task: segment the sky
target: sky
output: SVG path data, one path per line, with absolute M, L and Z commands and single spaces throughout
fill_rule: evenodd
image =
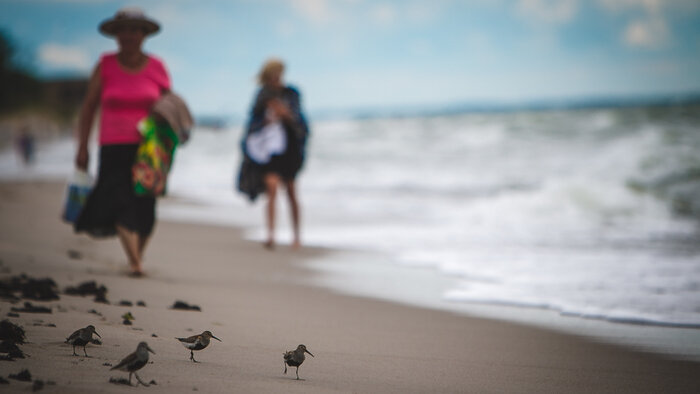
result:
M 131 1 L 89 0 L 0 0 L 0 25 L 20 51 L 18 61 L 33 68 L 41 77 L 88 76 L 101 53 L 117 50 L 115 41 L 98 33 L 97 26 L 123 6 L 137 5 L 161 24 L 162 31 L 146 40 L 144 49 L 166 61 L 176 91 L 184 97 L 196 115 L 245 116 L 256 88 L 255 75 L 268 57 L 279 57 L 287 63 L 286 81 L 302 90 L 304 109 L 312 112 L 395 109 L 434 109 L 466 103 L 525 103 L 535 100 L 562 100 L 698 93 L 700 89 L 700 0 L 222 0 L 153 0 Z

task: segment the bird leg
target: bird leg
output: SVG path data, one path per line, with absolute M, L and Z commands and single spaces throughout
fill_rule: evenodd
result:
M 299 366 L 297 366 L 296 369 L 296 379 L 299 380 L 298 370 Z
M 75 356 L 79 356 L 75 351 L 75 345 L 73 345 L 73 355 Z
M 285 361 L 284 366 L 284 374 L 287 374 L 287 365 Z
M 131 379 L 133 372 L 130 372 L 129 375 L 129 384 L 131 387 Z
M 89 357 L 86 352 L 86 346 L 83 346 L 84 350 L 85 357 Z
M 146 387 L 149 387 L 149 384 L 143 382 L 140 378 L 136 372 L 134 372 L 134 376 L 135 375 L 138 382 L 137 385 L 138 387 L 138 383 L 139 383 Z
M 194 362 L 196 363 L 197 362 L 194 358 L 193 352 L 191 349 L 191 355 L 190 359 Z

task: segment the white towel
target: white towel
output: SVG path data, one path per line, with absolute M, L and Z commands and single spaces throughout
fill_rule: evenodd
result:
M 259 130 L 250 134 L 247 138 L 246 143 L 247 153 L 252 160 L 259 164 L 265 164 L 269 162 L 272 155 L 283 153 L 285 151 L 287 142 L 284 129 L 280 121 L 268 124 Z

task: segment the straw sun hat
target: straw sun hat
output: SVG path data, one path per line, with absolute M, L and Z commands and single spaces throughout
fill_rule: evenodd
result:
M 137 7 L 125 7 L 118 10 L 112 18 L 103 21 L 99 26 L 99 31 L 103 34 L 109 36 L 115 36 L 117 33 L 119 28 L 126 24 L 134 24 L 143 28 L 146 35 L 154 34 L 160 30 L 159 24 L 155 21 L 145 16 L 143 10 Z

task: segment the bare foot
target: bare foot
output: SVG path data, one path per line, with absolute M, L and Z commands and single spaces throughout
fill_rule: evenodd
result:
M 128 275 L 129 277 L 136 278 L 144 277 L 145 275 L 143 271 L 139 270 L 132 270 Z
M 293 250 L 300 250 L 301 248 L 301 242 L 299 240 L 295 240 L 292 244 L 291 247 Z
M 274 250 L 275 245 L 274 241 L 270 240 L 267 241 L 263 243 L 263 247 L 268 250 Z

